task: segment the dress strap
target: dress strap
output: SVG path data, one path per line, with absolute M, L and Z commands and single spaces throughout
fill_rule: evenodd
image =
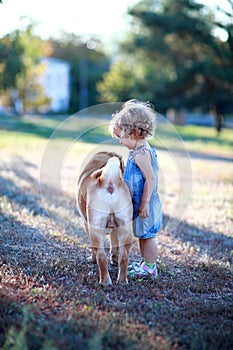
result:
M 142 145 L 140 146 L 139 146 L 135 149 L 130 151 L 129 154 L 129 159 L 134 160 L 137 154 L 142 154 L 144 155 L 148 150 L 151 154 L 151 150 L 149 146 L 147 145 Z
M 143 154 L 145 154 L 146 151 L 150 151 L 149 152 L 151 151 L 149 147 L 147 146 L 149 145 L 140 145 L 142 146 L 138 146 L 134 151 L 135 155 L 140 154 L 138 153 Z

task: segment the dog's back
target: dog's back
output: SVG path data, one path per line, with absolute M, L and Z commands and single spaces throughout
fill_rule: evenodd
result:
M 90 186 L 91 179 L 91 175 L 96 171 L 99 169 L 103 168 L 107 163 L 109 159 L 113 157 L 117 157 L 119 159 L 122 172 L 124 171 L 124 164 L 121 156 L 117 154 L 114 152 L 99 152 L 93 155 L 93 156 L 88 162 L 80 174 L 77 181 L 77 191 L 76 196 L 77 204 L 77 208 L 79 215 L 85 218 L 86 221 L 87 217 L 86 209 L 87 201 L 87 187 Z

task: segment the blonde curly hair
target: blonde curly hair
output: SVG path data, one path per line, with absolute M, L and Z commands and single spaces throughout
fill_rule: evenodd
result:
M 129 136 L 134 136 L 136 135 L 141 138 L 147 138 L 151 136 L 155 133 L 157 122 L 157 114 L 154 110 L 152 104 L 148 102 L 144 102 L 134 99 L 133 99 L 124 103 L 121 109 L 112 115 L 112 119 L 110 123 L 110 132 L 113 137 L 119 136 L 116 133 L 117 129 L 123 131 L 123 134 Z

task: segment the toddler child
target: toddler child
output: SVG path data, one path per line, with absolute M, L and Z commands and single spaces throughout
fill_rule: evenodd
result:
M 133 222 L 134 234 L 139 240 L 139 244 L 142 260 L 140 263 L 134 262 L 128 268 L 128 275 L 141 277 L 146 276 L 156 277 L 158 273 L 156 264 L 157 254 L 157 248 L 156 233 L 160 230 L 162 223 L 162 209 L 160 199 L 157 191 L 158 187 L 158 167 L 156 150 L 148 144 L 147 139 L 154 134 L 156 125 L 156 114 L 150 103 L 136 100 L 129 100 L 124 104 L 120 110 L 113 114 L 110 124 L 110 129 L 112 136 L 119 138 L 121 144 L 129 149 L 129 153 L 124 175 L 124 179 L 128 186 L 131 194 L 133 206 Z

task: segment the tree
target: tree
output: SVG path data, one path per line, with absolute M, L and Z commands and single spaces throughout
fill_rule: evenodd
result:
M 99 94 L 96 87 L 98 83 L 102 79 L 103 73 L 109 69 L 109 58 L 104 53 L 101 47 L 101 43 L 98 38 L 93 37 L 86 39 L 76 35 L 75 34 L 63 33 L 62 37 L 58 40 L 50 39 L 50 43 L 52 50 L 52 57 L 59 58 L 65 60 L 70 63 L 71 69 L 71 89 L 70 110 L 71 114 L 75 112 L 79 109 L 96 104 L 99 100 Z
M 2 38 L 0 42 L 0 87 L 4 90 L 15 87 L 16 83 L 17 74 L 23 70 L 23 61 L 22 57 L 23 53 L 23 48 L 20 41 L 20 31 L 16 30 Z
M 192 0 L 142 0 L 128 12 L 132 17 L 131 33 L 121 45 L 121 51 L 125 55 L 132 57 L 138 65 L 146 66 L 141 81 L 137 79 L 137 93 L 144 88 L 148 91 L 148 96 L 152 94 L 152 102 L 164 113 L 168 107 L 177 108 L 199 109 L 204 111 L 212 110 L 216 118 L 216 128 L 220 132 L 222 117 L 233 111 L 233 101 L 232 97 L 233 91 L 233 37 L 232 16 L 231 12 L 225 14 L 226 21 L 220 24 L 212 11 L 203 5 Z M 228 39 L 224 42 L 216 35 L 218 27 L 228 34 Z M 109 77 L 105 76 L 103 86 L 109 79 L 113 72 L 109 71 Z M 110 90 L 116 88 L 108 86 Z
M 26 25 L 26 27 L 20 30 L 16 30 L 3 37 L 0 41 L 0 88 L 3 94 L 14 106 L 15 112 L 20 114 L 28 107 L 37 109 L 40 105 L 48 106 L 49 100 L 46 96 L 39 82 L 39 77 L 41 73 L 41 67 L 40 60 L 45 48 L 44 42 L 40 38 L 33 36 L 33 31 L 35 24 L 33 22 Z
M 136 76 L 132 74 L 132 70 L 130 66 L 122 60 L 119 60 L 112 65 L 111 70 L 111 74 L 107 73 L 103 73 L 103 80 L 97 84 L 97 88 L 100 94 L 100 99 L 102 102 L 106 101 L 113 102 L 120 101 L 124 101 L 126 95 L 133 97 L 133 89 L 135 84 Z

